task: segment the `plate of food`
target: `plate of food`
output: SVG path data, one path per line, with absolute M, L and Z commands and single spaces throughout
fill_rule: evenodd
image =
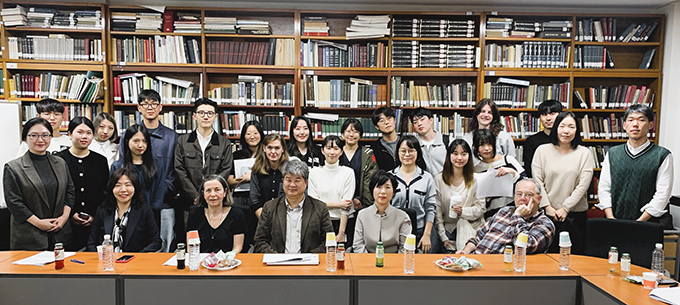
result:
M 435 264 L 439 267 L 446 270 L 453 271 L 464 271 L 477 268 L 483 266 L 480 262 L 474 259 L 468 258 L 464 256 L 458 258 L 451 256 L 446 256 L 439 260 L 435 261 Z
M 235 258 L 236 253 L 232 251 L 225 253 L 221 251 L 217 253 L 212 253 L 205 258 L 202 262 L 201 265 L 207 269 L 212 270 L 219 271 L 223 271 L 233 269 L 241 265 L 242 262 L 238 259 Z

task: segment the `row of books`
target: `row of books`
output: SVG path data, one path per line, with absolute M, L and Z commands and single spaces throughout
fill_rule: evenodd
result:
M 188 33 L 201 33 L 202 28 L 201 21 L 201 15 L 199 14 L 188 12 L 177 12 L 175 17 L 174 11 L 166 10 L 163 14 L 163 32 Z
M 294 65 L 294 39 L 280 39 L 272 38 L 267 41 L 207 41 L 207 62 L 211 64 L 250 65 L 263 65 L 290 66 Z
M 141 12 L 111 12 L 111 31 L 137 32 L 161 32 L 163 20 L 161 13 Z
M 578 21 L 576 41 L 584 41 L 588 42 L 592 41 L 603 42 L 643 42 L 647 41 L 658 25 L 658 22 L 642 23 L 643 24 L 631 23 L 617 36 L 617 18 L 602 18 L 600 19 L 584 19 Z
M 357 15 L 351 22 L 349 27 L 346 28 L 346 39 L 360 39 L 379 38 L 387 36 L 390 34 L 390 30 L 388 26 L 390 19 L 389 15 Z
M 323 139 L 328 136 L 331 135 L 342 137 L 342 126 L 349 117 L 338 117 L 338 119 L 334 121 L 315 120 L 311 120 L 312 126 L 311 132 L 314 139 Z M 381 137 L 382 133 L 375 127 L 370 118 L 354 117 L 361 123 L 363 130 L 362 139 L 376 139 Z
M 103 94 L 102 74 L 97 72 L 89 72 L 86 74 L 78 74 L 69 76 L 59 75 L 51 73 L 44 73 L 37 76 L 29 75 L 13 74 L 9 81 L 10 96 L 24 98 L 47 98 L 77 100 L 87 103 L 92 103 L 101 98 Z
M 403 19 L 393 18 L 393 37 L 435 37 L 444 38 L 457 37 L 470 38 L 475 36 L 475 21 L 471 19 L 465 20 L 433 19 L 429 18 L 421 19 L 416 18 L 410 19 Z
M 93 121 L 97 114 L 104 111 L 104 106 L 102 103 L 90 104 L 80 104 L 64 103 L 64 114 L 62 118 L 62 122 L 60 126 L 60 130 L 65 131 L 68 129 L 68 125 L 71 119 L 79 116 L 83 116 L 88 118 Z M 22 122 L 25 122 L 32 118 L 37 117 L 39 114 L 36 109 L 35 103 L 22 103 L 22 110 L 21 114 Z
M 462 115 L 456 112 L 450 115 L 433 114 L 433 127 L 436 131 L 454 138 L 462 138 L 464 134 L 469 131 L 469 124 L 470 118 Z M 395 114 L 397 118 L 398 125 L 398 130 L 404 134 L 415 134 L 412 123 L 408 115 L 408 112 L 404 113 L 404 109 L 396 109 Z
M 247 105 L 270 106 L 293 106 L 295 91 L 292 83 L 279 84 L 275 82 L 249 82 L 240 81 L 240 82 L 231 84 L 221 85 L 209 91 L 209 98 L 222 105 Z
M 375 67 L 382 68 L 387 67 L 387 45 L 383 42 L 359 44 L 360 43 L 350 44 L 346 44 L 320 40 L 309 40 L 306 42 L 302 41 L 300 46 L 301 50 L 302 62 L 302 67 Z
M 592 117 L 587 114 L 582 118 L 576 118 L 581 128 L 581 137 L 584 139 L 626 139 L 627 135 L 623 127 L 623 123 L 624 121 L 622 117 L 616 117 L 614 113 L 611 113 L 609 117 Z
M 533 68 L 568 68 L 570 50 L 570 46 L 561 42 L 543 41 L 528 41 L 521 44 L 507 45 L 493 43 L 485 45 L 485 56 L 484 61 L 485 67 Z
M 483 98 L 491 98 L 499 107 L 506 108 L 528 108 L 533 109 L 537 108 L 539 104 L 546 100 L 552 99 L 562 103 L 566 109 L 570 103 L 571 85 L 569 81 L 547 85 L 529 84 L 529 80 L 519 84 L 516 82 L 505 82 L 506 78 L 499 78 L 498 82 L 488 82 L 484 83 Z
M 374 84 L 370 81 L 361 79 L 351 78 L 347 81 L 343 79 L 332 79 L 328 81 L 319 81 L 318 75 L 303 75 L 302 83 L 303 93 L 303 106 L 308 107 L 352 108 L 372 108 L 386 106 L 387 102 L 387 98 L 386 85 L 382 85 Z
M 151 89 L 155 90 L 161 95 L 161 103 L 166 104 L 191 104 L 198 98 L 200 89 L 193 84 L 193 82 L 189 81 L 160 76 L 156 76 L 155 79 L 142 73 L 130 73 L 121 75 L 115 76 L 113 80 L 114 103 L 131 103 L 136 104 L 138 95 L 142 90 Z
M 592 156 L 594 161 L 594 168 L 602 168 L 602 164 L 604 161 L 605 156 L 607 155 L 610 148 L 610 146 L 608 145 L 596 145 L 594 146 L 587 146 L 587 147 L 591 153 Z M 597 177 L 592 178 L 597 182 Z M 596 198 L 590 198 L 593 199 L 598 199 Z
M 574 56 L 574 68 L 593 69 L 613 69 L 615 66 L 610 53 L 606 47 L 602 46 L 576 46 Z
M 21 26 L 44 28 L 92 29 L 102 29 L 102 15 L 101 10 L 81 10 L 75 11 L 61 10 L 57 10 L 53 8 L 39 7 L 31 7 L 27 10 L 22 5 L 18 5 L 12 8 L 5 8 L 0 12 L 4 26 L 10 27 Z
M 205 33 L 233 34 L 237 34 L 236 25 L 238 20 L 234 17 L 221 17 L 205 16 L 203 20 L 204 24 L 204 29 Z
M 120 39 L 118 38 L 112 38 L 113 47 L 111 56 L 116 62 L 137 63 L 188 63 L 201 64 L 201 53 L 199 40 L 195 39 L 191 39 L 180 36 L 164 36 L 156 35 L 145 39 L 136 37 Z
M 476 66 L 475 61 L 477 49 L 474 45 L 435 44 L 433 43 L 422 43 L 418 41 L 392 41 L 392 67 L 421 68 L 471 68 Z
M 584 88 L 584 97 L 579 90 L 574 90 L 575 101 L 578 101 L 578 107 L 585 109 L 624 109 L 633 104 L 647 104 L 652 106 L 655 96 L 651 89 L 646 86 L 628 85 L 620 85 L 616 86 L 601 86 Z
M 326 17 L 316 16 L 307 16 L 303 18 L 303 36 L 329 36 L 329 29 L 328 22 Z
M 565 20 L 545 21 L 545 22 L 526 20 L 521 20 L 512 22 L 512 29 L 509 34 L 509 37 L 528 38 L 545 38 L 562 39 L 571 38 L 573 24 L 572 21 Z M 502 36 L 506 31 L 500 31 Z
M 47 36 L 15 37 L 8 37 L 7 44 L 10 59 L 52 60 L 55 61 L 103 61 L 103 52 L 101 39 L 92 39 L 88 38 L 80 39 L 74 39 L 62 34 L 51 34 Z
M 474 107 L 476 100 L 476 84 L 473 82 L 465 82 L 453 84 L 430 84 L 429 82 L 424 85 L 416 85 L 413 79 L 402 83 L 402 77 L 397 76 L 393 76 L 391 80 L 391 105 L 395 107 L 435 107 L 458 108 L 469 108 Z

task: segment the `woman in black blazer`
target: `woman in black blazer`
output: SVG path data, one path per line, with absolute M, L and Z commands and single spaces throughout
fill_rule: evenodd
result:
M 113 172 L 108 182 L 106 196 L 102 205 L 98 207 L 93 223 L 87 247 L 87 251 L 96 251 L 96 247 L 102 244 L 104 235 L 109 234 L 114 243 L 114 252 L 154 252 L 160 249 L 161 241 L 158 228 L 150 206 L 144 202 L 145 198 L 141 190 L 140 183 L 132 170 L 122 168 Z

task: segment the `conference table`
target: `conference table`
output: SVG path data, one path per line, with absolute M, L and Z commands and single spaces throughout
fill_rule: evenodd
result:
M 239 254 L 242 265 L 227 271 L 177 269 L 163 264 L 175 254 L 169 253 L 135 253 L 135 258 L 127 263 L 116 263 L 114 271 L 104 272 L 96 253 L 79 252 L 65 260 L 65 269 L 55 271 L 53 263 L 43 266 L 16 265 L 11 262 L 38 254 L 30 251 L 0 251 L 0 304 L 109 304 L 113 305 L 160 304 L 210 304 L 225 303 L 248 304 L 350 304 L 437 304 L 441 303 L 514 304 L 664 304 L 649 298 L 649 291 L 641 286 L 623 281 L 618 276 L 609 273 L 609 265 L 605 259 L 573 255 L 570 270 L 565 271 L 558 269 L 558 256 L 554 254 L 528 255 L 526 272 L 504 271 L 502 255 L 467 255 L 482 262 L 482 267 L 460 272 L 444 270 L 434 264 L 445 254 L 417 254 L 415 274 L 403 273 L 403 254 L 385 254 L 384 267 L 375 267 L 375 254 L 346 254 L 345 270 L 325 271 L 325 254 L 320 254 L 320 264 L 313 266 L 267 266 L 262 263 L 263 254 Z M 633 266 L 630 274 L 639 275 L 648 269 Z M 71 259 L 83 260 L 84 264 L 74 263 Z

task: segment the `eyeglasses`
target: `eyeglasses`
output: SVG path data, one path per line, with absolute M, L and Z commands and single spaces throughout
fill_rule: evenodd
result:
M 205 117 L 212 118 L 216 113 L 212 111 L 204 112 L 206 111 L 200 111 L 196 112 L 196 114 L 201 117 Z
M 161 104 L 158 102 L 143 102 L 139 104 L 141 107 L 149 109 L 156 109 Z
M 401 149 L 399 150 L 399 154 L 404 155 L 413 155 L 417 153 L 416 149 L 411 149 L 407 150 Z
M 524 197 L 533 198 L 535 195 L 535 193 L 531 192 L 521 193 L 523 192 L 517 192 L 513 195 L 517 198 L 521 198 Z
M 63 113 L 57 112 L 43 112 L 39 114 L 43 117 L 49 118 L 50 117 L 62 117 L 63 115 Z
M 52 137 L 52 135 L 50 134 L 47 133 L 43 134 L 28 134 L 27 137 L 34 141 L 38 139 L 39 138 L 44 140 Z

